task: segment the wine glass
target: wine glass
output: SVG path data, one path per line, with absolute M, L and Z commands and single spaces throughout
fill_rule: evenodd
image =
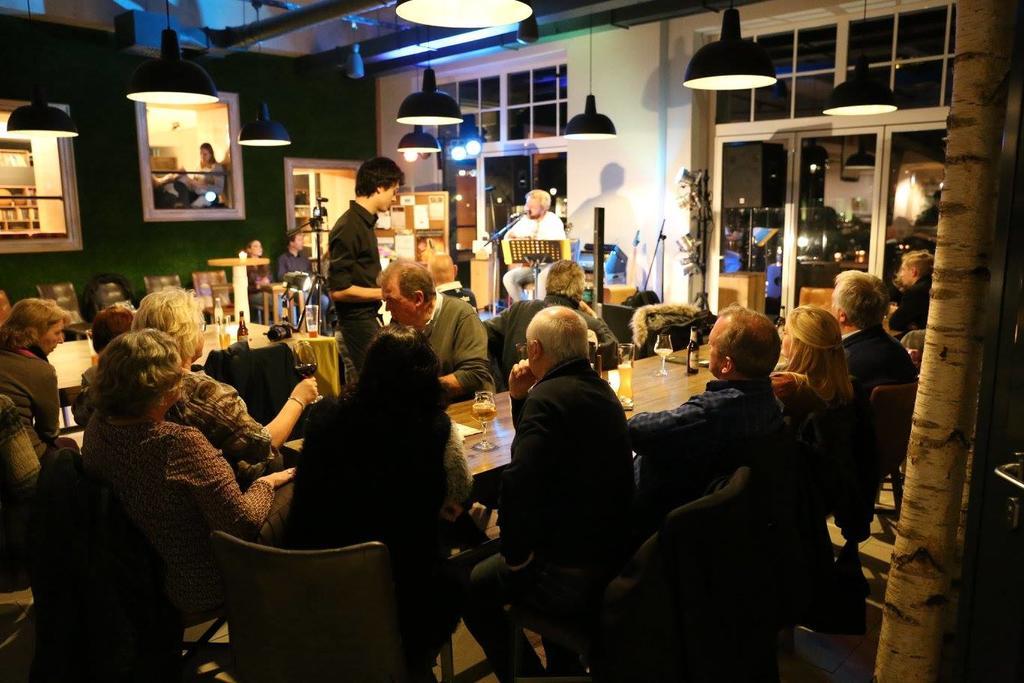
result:
M 653 376 L 668 376 L 666 366 L 667 357 L 673 353 L 673 348 L 672 339 L 670 334 L 658 334 L 654 347 L 654 351 L 661 359 L 661 365 L 659 370 Z
M 304 379 L 309 378 L 314 376 L 318 368 L 318 362 L 312 345 L 309 341 L 303 340 L 299 340 L 294 344 L 292 348 L 294 359 L 294 367 L 297 374 Z M 319 394 L 313 399 L 312 404 L 320 401 L 323 397 Z
M 496 407 L 493 392 L 489 391 L 476 391 L 474 397 L 474 402 L 472 408 L 472 412 L 474 416 L 480 423 L 482 427 L 482 431 L 481 440 L 471 448 L 475 450 L 484 451 L 494 450 L 497 446 L 487 440 L 487 426 L 496 416 Z

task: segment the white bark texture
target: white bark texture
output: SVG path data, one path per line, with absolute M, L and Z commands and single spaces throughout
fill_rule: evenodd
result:
M 960 511 L 967 455 L 973 442 L 982 352 L 982 334 L 989 280 L 988 264 L 997 205 L 998 168 L 1013 34 L 1014 1 L 1010 0 L 961 0 L 957 4 L 956 49 L 951 112 L 949 116 L 944 187 L 940 207 L 935 267 L 920 383 L 909 446 L 904 497 L 888 581 L 874 678 L 881 683 L 938 680 L 944 617 L 953 572 L 955 540 Z

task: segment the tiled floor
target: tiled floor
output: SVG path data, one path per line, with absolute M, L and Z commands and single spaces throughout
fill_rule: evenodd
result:
M 859 683 L 871 680 L 881 618 L 881 609 L 895 529 L 892 516 L 874 519 L 871 538 L 860 545 L 861 558 L 871 591 L 868 603 L 868 632 L 863 636 L 824 636 L 801 628 L 795 632 L 793 652 L 780 651 L 782 681 L 804 683 L 830 682 Z M 0 595 L 0 681 L 15 683 L 27 681 L 33 645 L 32 594 L 28 589 L 12 590 L 8 585 Z M 481 650 L 461 623 L 453 638 L 455 679 L 457 683 L 495 682 Z M 186 681 L 236 681 L 231 674 L 231 658 L 229 648 L 202 649 L 188 666 Z M 215 635 L 213 642 L 227 643 L 228 634 L 226 626 Z M 192 639 L 205 630 L 205 625 L 190 630 L 185 636 Z M 829 524 L 834 543 L 841 540 L 838 529 Z M 440 679 L 440 670 L 435 668 L 435 675 Z

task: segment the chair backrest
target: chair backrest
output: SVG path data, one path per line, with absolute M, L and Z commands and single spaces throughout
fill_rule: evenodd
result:
M 338 549 L 305 551 L 283 550 L 245 542 L 222 532 L 212 534 L 213 549 L 224 579 L 226 603 L 235 668 L 240 679 L 252 683 L 291 680 L 387 681 L 406 680 L 406 675 L 389 556 L 386 546 L 376 541 Z
M 196 271 L 192 272 L 192 285 L 197 297 L 205 310 L 214 307 L 214 300 L 213 285 L 219 285 L 226 284 L 227 280 L 224 271 L 219 270 L 217 271 Z
M 636 309 L 632 307 L 614 304 L 602 304 L 601 309 L 601 316 L 611 331 L 619 341 L 624 343 L 633 339 L 633 335 L 631 327 L 631 322 Z
M 58 282 L 60 283 L 41 284 L 37 284 L 36 288 L 40 298 L 52 300 L 56 302 L 61 308 L 68 312 L 70 318 L 69 323 L 80 323 L 84 322 L 81 312 L 77 295 L 74 286 L 71 282 Z
M 0 326 L 4 323 L 9 316 L 12 307 L 8 296 L 4 290 L 0 290 Z
M 166 288 L 181 288 L 181 283 L 180 276 L 176 274 L 170 275 L 148 275 L 144 276 L 144 280 L 147 294 L 159 291 Z
M 805 286 L 800 288 L 799 305 L 809 305 L 830 310 L 834 288 L 830 287 L 811 287 Z
M 95 303 L 97 312 L 118 304 L 126 303 L 131 305 L 131 301 L 127 296 L 122 287 L 116 283 L 104 283 L 97 286 L 95 292 Z
M 881 385 L 874 388 L 870 396 L 870 405 L 875 427 L 876 446 L 878 455 L 880 475 L 884 477 L 897 471 L 906 457 L 911 429 L 918 382 L 893 385 Z

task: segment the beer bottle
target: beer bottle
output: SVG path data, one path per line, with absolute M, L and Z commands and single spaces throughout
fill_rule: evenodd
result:
M 695 326 L 691 326 L 690 335 L 690 339 L 687 348 L 687 374 L 697 374 L 699 370 L 699 351 L 698 332 Z
M 249 337 L 248 330 L 245 323 L 245 315 L 244 311 L 239 311 L 239 323 L 237 333 L 237 342 L 247 342 Z

